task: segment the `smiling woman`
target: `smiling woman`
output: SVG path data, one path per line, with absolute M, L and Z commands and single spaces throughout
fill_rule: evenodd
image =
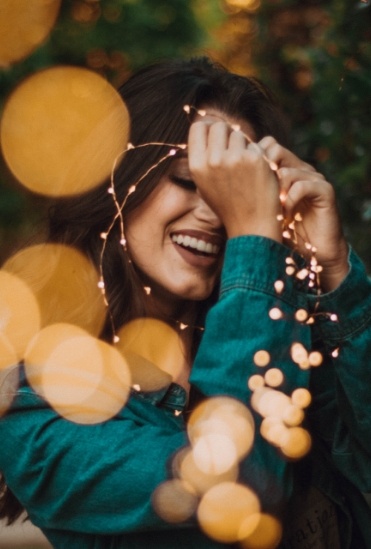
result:
M 205 58 L 159 63 L 137 72 L 119 90 L 132 119 L 130 143 L 110 180 L 85 194 L 56 200 L 50 212 L 50 241 L 57 245 L 74 246 L 86 255 L 99 272 L 98 284 L 107 310 L 99 340 L 72 324 L 60 322 L 44 327 L 25 347 L 19 374 L 20 387 L 10 408 L 0 421 L 2 487 L 0 515 L 13 520 L 24 508 L 56 549 L 157 548 L 198 549 L 202 548 L 283 549 L 366 549 L 371 546 L 370 515 L 360 491 L 371 491 L 370 458 L 371 415 L 369 394 L 371 387 L 371 287 L 360 261 L 344 240 L 332 187 L 315 169 L 288 151 L 284 120 L 270 92 L 257 80 L 232 74 Z

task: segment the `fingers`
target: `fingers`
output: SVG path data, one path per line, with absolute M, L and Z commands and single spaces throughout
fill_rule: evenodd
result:
M 258 144 L 250 142 L 238 128 L 233 129 L 230 124 L 222 121 L 207 121 L 203 120 L 195 123 L 191 126 L 188 149 L 189 157 L 189 168 L 200 194 L 221 220 L 229 237 L 245 234 L 259 234 L 281 241 L 280 227 L 277 221 L 277 215 L 281 209 L 279 201 L 279 187 L 277 179 Z
M 321 179 L 306 179 L 302 180 L 298 179 L 290 186 L 286 193 L 284 201 L 285 212 L 290 216 L 293 216 L 293 213 L 299 208 L 300 204 L 310 205 L 318 210 L 323 209 L 331 210 L 335 205 L 335 195 L 333 187 L 327 182 Z
M 302 168 L 281 168 L 277 171 L 277 175 L 280 183 L 280 196 L 282 201 L 286 201 L 289 192 L 293 184 L 297 182 L 310 182 L 315 183 L 320 181 L 322 183 L 327 183 L 323 175 L 313 170 L 308 170 L 305 163 Z M 321 191 L 323 192 L 324 188 L 322 184 Z
M 267 136 L 259 141 L 259 145 L 270 162 L 276 163 L 278 167 L 299 168 L 311 172 L 317 171 L 309 164 L 301 160 L 293 153 L 281 145 L 271 136 Z
M 219 168 L 226 162 L 234 161 L 238 162 L 247 150 L 257 152 L 261 157 L 262 151 L 255 143 L 251 148 L 244 134 L 239 130 L 231 128 L 230 124 L 222 121 L 215 122 L 199 121 L 192 124 L 190 129 L 188 141 L 189 163 L 191 172 L 196 173 L 207 166 L 211 168 Z

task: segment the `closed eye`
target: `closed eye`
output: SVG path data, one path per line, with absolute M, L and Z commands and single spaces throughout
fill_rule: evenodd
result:
M 170 175 L 169 178 L 173 183 L 189 191 L 196 191 L 197 188 L 193 180 L 179 177 L 175 175 Z

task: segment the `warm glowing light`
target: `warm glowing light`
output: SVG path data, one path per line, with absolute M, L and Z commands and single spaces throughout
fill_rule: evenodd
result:
M 245 9 L 249 11 L 256 11 L 260 6 L 260 0 L 227 0 L 228 5 L 229 5 L 236 8 Z
M 10 341 L 5 333 L 2 330 L 0 333 L 0 372 L 7 370 L 17 365 L 19 361 L 19 357 L 16 352 L 14 347 Z
M 280 391 L 266 387 L 257 390 L 253 393 L 251 401 L 252 406 L 261 416 L 265 417 L 272 416 L 281 418 L 284 414 L 288 406 L 292 403 L 289 397 Z
M 295 319 L 299 322 L 305 322 L 308 318 L 308 312 L 304 309 L 298 309 L 295 314 Z
M 247 487 L 231 482 L 224 482 L 213 487 L 203 496 L 199 505 L 197 514 L 201 529 L 211 538 L 224 543 L 233 543 L 239 541 L 241 537 L 241 527 L 248 516 L 260 511 L 260 503 L 258 498 L 254 492 Z
M 240 542 L 240 547 L 243 549 L 275 549 L 279 544 L 282 537 L 283 530 L 280 521 L 272 515 L 257 513 L 256 514 L 250 515 L 242 526 L 241 533 L 242 535 L 245 530 L 246 534 L 245 536 Z
M 314 351 L 309 354 L 309 361 L 310 365 L 316 367 L 321 365 L 323 361 L 323 355 L 318 351 Z
M 0 418 L 8 410 L 16 394 L 19 383 L 19 369 L 17 366 L 19 359 L 14 348 L 4 333 L 0 332 Z
M 100 423 L 109 419 L 118 413 L 125 404 L 129 394 L 131 382 L 129 370 L 121 354 L 113 347 L 106 343 L 91 336 L 82 329 L 72 325 L 64 324 L 56 324 L 45 328 L 32 340 L 25 353 L 25 366 L 27 378 L 35 391 L 45 398 L 57 413 L 69 420 L 77 423 L 88 424 Z
M 61 0 L 1 0 L 0 15 L 0 67 L 7 67 L 12 63 L 20 60 L 27 56 L 41 44 L 47 37 L 54 25 L 60 8 Z
M 270 361 L 270 354 L 265 350 L 258 350 L 254 355 L 253 360 L 256 365 L 260 367 L 264 367 L 268 365 Z
M 152 504 L 157 514 L 165 521 L 171 523 L 177 523 L 185 521 L 193 515 L 197 508 L 198 499 L 187 482 L 178 479 L 174 479 L 165 482 L 158 486 L 152 496 Z
M 5 354 L 0 360 L 0 364 L 4 367 L 11 366 L 15 364 L 24 357 L 24 352 L 30 340 L 39 331 L 41 323 L 39 306 L 35 296 L 29 286 L 18 277 L 1 269 L 0 274 L 0 334 L 2 338 L 2 350 Z
M 159 320 L 150 318 L 141 318 L 130 322 L 122 327 L 117 334 L 120 339 L 116 347 L 127 359 L 132 375 L 133 382 L 140 384 L 144 391 L 156 390 L 160 387 L 164 386 L 177 378 L 184 362 L 185 353 L 182 341 L 178 333 L 167 324 Z M 154 365 L 152 374 L 150 365 Z M 168 374 L 164 377 L 163 373 Z
M 288 265 L 290 266 L 286 267 L 286 274 L 290 276 L 294 274 L 296 269 L 295 268 L 294 266 Z M 286 235 L 285 238 L 288 238 Z
M 41 244 L 25 248 L 7 260 L 3 267 L 7 271 L 16 275 L 25 281 L 33 291 L 39 305 L 42 326 L 62 322 L 74 324 L 83 328 L 96 337 L 102 329 L 106 313 L 104 302 L 98 289 L 99 277 L 95 268 L 87 258 L 80 252 L 73 248 L 58 244 Z M 19 310 L 22 311 L 22 303 Z M 25 320 L 29 317 L 25 315 Z
M 301 427 L 294 427 L 289 429 L 288 429 L 280 447 L 283 454 L 287 457 L 293 459 L 299 459 L 305 456 L 309 451 L 311 447 L 311 439 L 310 435 L 307 430 L 306 430 Z
M 260 387 L 263 387 L 265 384 L 264 377 L 260 375 L 252 375 L 248 380 L 248 386 L 251 391 L 254 391 Z
M 95 73 L 83 68 L 59 66 L 41 71 L 26 79 L 12 94 L 5 105 L 1 125 L 1 140 L 4 157 L 10 169 L 23 185 L 35 192 L 51 196 L 61 196 L 77 194 L 88 190 L 102 182 L 110 173 L 115 159 L 126 147 L 129 129 L 129 118 L 127 110 L 117 91 L 102 77 Z
M 284 378 L 282 371 L 277 368 L 271 368 L 266 372 L 264 377 L 265 383 L 271 387 L 277 387 L 283 384 Z
M 307 389 L 303 388 L 299 388 L 294 390 L 291 396 L 292 403 L 301 408 L 306 408 L 310 405 L 312 398 L 310 393 Z
M 275 290 L 278 294 L 282 293 L 282 292 L 284 288 L 284 282 L 281 280 L 277 280 L 276 282 L 275 280 L 274 286 Z
M 298 342 L 296 342 L 291 345 L 291 357 L 293 361 L 297 364 L 298 364 L 301 369 L 308 369 L 310 366 L 308 355 L 308 353 L 302 344 Z
M 286 425 L 290 427 L 298 426 L 303 422 L 304 418 L 304 412 L 302 408 L 296 405 L 292 404 L 286 408 L 282 417 L 283 420 Z
M 286 425 L 277 417 L 270 416 L 265 418 L 264 418 L 261 424 L 260 431 L 261 435 L 271 444 L 277 447 L 280 447 L 288 429 Z
M 212 397 L 201 403 L 192 413 L 189 419 L 188 426 L 188 434 L 193 448 L 199 439 L 211 435 L 222 435 L 228 438 L 233 444 L 236 451 L 236 458 L 240 459 L 246 455 L 251 449 L 253 442 L 255 425 L 251 412 L 240 402 L 235 399 L 228 397 Z M 222 472 L 221 470 L 209 470 L 211 474 Z
M 213 486 L 222 482 L 230 481 L 234 482 L 237 480 L 239 471 L 238 470 L 237 463 L 222 473 L 215 474 L 201 470 L 196 462 L 194 452 L 188 448 L 180 452 L 173 464 L 174 472 L 190 485 L 191 485 L 197 494 L 201 495 L 207 491 Z
M 193 447 L 193 458 L 196 464 L 197 468 L 208 475 L 220 475 L 234 467 L 238 461 L 237 448 L 230 436 L 211 432 L 197 438 Z
M 304 268 L 297 272 L 296 277 L 301 280 L 304 280 L 309 274 L 309 273 L 308 269 Z
M 282 311 L 278 308 L 271 308 L 269 312 L 269 317 L 274 320 L 282 319 L 283 315 Z

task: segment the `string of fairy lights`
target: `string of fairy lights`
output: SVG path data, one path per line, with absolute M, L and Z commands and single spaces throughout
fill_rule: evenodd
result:
M 136 145 L 129 142 L 124 150 L 115 158 L 110 175 L 110 184 L 107 191 L 112 197 L 116 212 L 106 231 L 100 233 L 100 237 L 103 241 L 101 249 L 99 264 L 99 279 L 98 286 L 100 290 L 110 318 L 113 332 L 113 343 L 117 343 L 119 339 L 117 335 L 112 316 L 109 310 L 109 300 L 106 293 L 106 285 L 104 273 L 104 257 L 109 236 L 117 222 L 119 223 L 120 239 L 120 244 L 127 257 L 128 264 L 132 265 L 125 232 L 124 209 L 130 195 L 134 194 L 142 181 L 163 162 L 176 155 L 178 151 L 187 149 L 187 144 L 179 144 L 159 142 L 152 142 Z M 287 241 L 291 241 L 293 254 L 301 238 L 310 255 L 304 267 L 299 268 L 292 256 L 286 258 L 286 267 L 285 271 L 288 276 L 295 276 L 298 280 L 303 282 L 307 280 L 309 290 L 319 295 L 321 294 L 320 275 L 323 269 L 316 258 L 317 250 L 309 241 L 304 228 L 302 215 L 298 211 L 291 220 L 287 220 L 282 213 L 277 215 L 277 220 L 281 223 L 282 237 Z M 130 186 L 122 202 L 120 204 L 116 191 L 115 175 L 118 164 L 126 152 L 150 146 L 169 147 L 169 151 L 141 175 L 137 181 Z M 233 124 L 220 117 L 226 123 L 232 131 L 241 132 L 248 144 L 256 147 L 264 160 L 279 180 L 279 168 L 277 164 L 269 159 L 256 142 L 246 133 L 242 131 L 240 124 Z M 316 316 L 324 316 L 334 322 L 338 321 L 337 314 L 325 312 L 317 312 L 318 304 L 316 304 L 311 315 L 304 309 L 299 309 L 295 314 L 295 318 L 298 322 L 313 323 Z M 182 108 L 188 116 L 193 112 L 200 117 L 205 117 L 209 113 L 204 109 L 199 109 L 190 105 L 186 105 Z M 199 326 L 192 326 L 177 319 L 172 319 L 181 331 L 190 328 L 205 329 Z M 269 316 L 273 319 L 277 320 L 283 316 L 281 310 L 276 307 L 269 311 Z M 276 293 L 280 294 L 284 288 L 284 282 L 278 279 L 274 285 Z M 280 199 L 283 209 L 287 193 L 280 192 Z M 149 297 L 151 293 L 151 286 L 143 286 L 143 291 Z M 297 226 L 300 222 L 304 238 L 298 233 Z

